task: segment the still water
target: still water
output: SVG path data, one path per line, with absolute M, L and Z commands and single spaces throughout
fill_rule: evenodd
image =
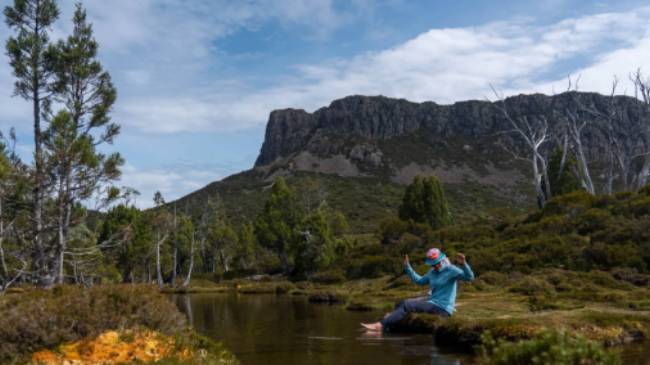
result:
M 187 315 L 191 323 L 198 332 L 222 342 L 237 355 L 243 365 L 286 365 L 290 364 L 329 365 L 378 365 L 385 364 L 434 365 L 471 364 L 471 358 L 444 352 L 435 347 L 431 335 L 383 335 L 379 337 L 366 336 L 360 329 L 359 322 L 376 320 L 382 313 L 352 312 L 341 306 L 322 304 L 310 304 L 304 296 L 277 295 L 245 295 L 233 294 L 194 294 L 173 296 L 176 303 Z

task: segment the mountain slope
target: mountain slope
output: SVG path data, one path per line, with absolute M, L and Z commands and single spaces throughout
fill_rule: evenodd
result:
M 220 196 L 234 222 L 253 219 L 265 200 L 265 191 L 277 176 L 284 176 L 302 195 L 315 194 L 348 216 L 355 231 L 368 231 L 376 227 L 380 220 L 395 213 L 404 187 L 416 175 L 436 175 L 445 185 L 452 211 L 458 220 L 498 206 L 522 210 L 534 205 L 533 191 L 529 176 L 529 165 L 525 160 L 516 159 L 505 149 L 525 152 L 519 139 L 512 133 L 503 133 L 512 128 L 496 104 L 486 101 L 467 101 L 443 106 L 432 102 L 417 103 L 384 97 L 351 96 L 336 101 L 312 113 L 295 109 L 276 110 L 270 114 L 263 146 L 253 169 L 226 178 L 180 199 L 177 203 L 194 211 L 212 197 Z M 634 98 L 617 96 L 613 105 L 608 97 L 593 93 L 565 93 L 551 97 L 539 94 L 515 96 L 504 100 L 513 118 L 543 116 L 548 119 L 552 130 L 561 128 L 558 116 L 567 110 L 576 110 L 577 102 L 603 112 L 608 112 L 612 105 L 625 111 L 620 127 L 629 130 L 638 128 L 639 113 L 646 112 Z M 583 140 L 589 160 L 595 161 L 593 168 L 597 172 L 603 160 L 605 137 L 594 128 L 587 128 Z

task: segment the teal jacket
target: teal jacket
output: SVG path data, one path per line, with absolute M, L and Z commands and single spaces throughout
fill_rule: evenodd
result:
M 431 294 L 429 302 L 445 310 L 449 315 L 453 315 L 457 289 L 457 280 L 470 281 L 474 280 L 474 275 L 469 265 L 466 263 L 460 268 L 452 264 L 445 266 L 438 272 L 433 269 L 429 270 L 425 275 L 421 276 L 416 273 L 410 265 L 406 265 L 405 270 L 413 282 L 419 285 L 430 285 Z

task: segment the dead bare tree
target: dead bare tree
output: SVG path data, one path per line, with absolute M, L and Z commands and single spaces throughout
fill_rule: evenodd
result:
M 504 133 L 513 133 L 519 136 L 524 142 L 528 150 L 525 159 L 531 164 L 533 173 L 533 179 L 539 207 L 542 208 L 551 196 L 551 188 L 548 173 L 548 160 L 546 155 L 542 149 L 546 143 L 551 140 L 551 134 L 549 128 L 548 118 L 544 115 L 526 116 L 513 116 L 510 112 L 507 105 L 506 100 L 495 88 L 491 86 L 494 93 L 498 101 L 495 105 L 499 110 L 504 118 L 508 121 L 512 129 Z M 519 155 L 513 151 L 508 151 L 515 155 Z
M 72 269 L 72 277 L 75 283 L 87 286 L 92 286 L 92 282 L 85 279 L 93 277 L 97 267 L 101 260 L 102 254 L 105 250 L 113 249 L 126 243 L 130 239 L 131 223 L 122 229 L 115 232 L 101 242 L 97 242 L 93 233 L 86 226 L 77 226 L 72 229 L 70 243 L 63 252 L 63 263 L 67 263 Z M 79 242 L 81 244 L 74 244 Z
M 582 140 L 584 130 L 587 125 L 587 120 L 581 116 L 579 112 L 566 108 L 564 115 L 564 119 L 567 127 L 568 135 L 571 141 L 570 146 L 572 151 L 578 162 L 578 175 L 580 178 L 582 187 L 591 194 L 595 194 L 595 189 Z
M 156 265 L 156 276 L 157 284 L 161 290 L 164 285 L 164 281 L 162 273 L 161 262 L 161 247 L 168 238 L 170 234 L 170 225 L 173 223 L 165 207 L 165 202 L 160 192 L 155 192 L 154 199 L 155 206 L 156 211 L 154 211 L 153 224 L 155 228 L 155 243 Z
M 580 76 L 578 76 L 574 83 L 569 75 L 567 93 L 572 96 L 572 104 L 565 107 L 564 113 L 559 115 L 559 119 L 563 121 L 569 138 L 568 144 L 577 160 L 578 169 L 577 174 L 580 178 L 582 187 L 591 194 L 595 194 L 596 191 L 591 174 L 583 142 L 583 134 L 586 128 L 593 119 L 588 117 L 590 111 L 582 102 L 578 93 Z
M 573 131 L 573 142 L 581 140 L 581 133 L 574 133 L 585 126 L 588 120 L 593 122 L 594 129 L 606 138 L 607 142 L 604 146 L 607 156 L 606 163 L 604 193 L 611 194 L 614 190 L 614 182 L 618 177 L 620 190 L 627 191 L 644 186 L 647 182 L 648 173 L 650 169 L 650 127 L 648 123 L 648 111 L 650 111 L 650 92 L 648 88 L 650 80 L 644 80 L 641 73 L 638 71 L 629 77 L 634 83 L 636 91 L 635 95 L 637 100 L 642 100 L 646 106 L 646 111 L 640 111 L 637 115 L 639 119 L 637 121 L 639 129 L 633 126 L 626 125 L 626 119 L 629 114 L 626 105 L 621 97 L 616 95 L 619 80 L 614 77 L 606 106 L 602 109 L 583 102 L 577 93 L 573 93 L 573 101 L 577 108 L 576 111 L 567 110 L 567 122 Z M 576 150 L 581 169 L 581 176 L 585 178 L 585 188 L 590 185 L 586 177 L 590 177 L 586 158 L 579 154 L 582 147 L 578 144 Z
M 650 122 L 647 117 L 645 118 L 642 116 L 650 111 L 650 77 L 644 76 L 639 68 L 630 77 L 634 85 L 635 93 L 636 98 L 641 100 L 646 108 L 645 113 L 640 113 L 640 121 L 641 129 L 638 136 L 642 149 L 638 156 L 638 157 L 642 158 L 642 163 L 636 179 L 637 183 L 637 189 L 641 189 L 647 184 L 650 173 Z
M 161 258 L 160 254 L 162 245 L 167 239 L 169 236 L 169 232 L 162 232 L 161 230 L 157 230 L 156 235 L 156 242 L 155 246 L 156 252 L 156 277 L 157 283 L 160 289 L 162 289 L 164 285 L 164 282 L 162 274 L 161 263 Z
M 177 276 L 179 243 L 178 240 L 178 221 L 176 204 L 174 202 L 173 211 L 173 215 L 172 232 L 174 232 L 172 239 L 172 247 L 173 245 L 172 254 L 172 274 L 171 281 L 172 285 L 175 285 Z

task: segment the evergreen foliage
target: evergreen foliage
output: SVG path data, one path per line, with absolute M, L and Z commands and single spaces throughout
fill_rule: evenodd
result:
M 406 221 L 411 220 L 417 223 L 427 223 L 431 228 L 436 229 L 443 227 L 451 223 L 451 216 L 446 198 L 441 184 L 437 178 L 433 176 L 427 177 L 416 176 L 411 184 L 407 187 L 403 197 L 402 203 L 399 209 L 399 218 Z
M 51 85 L 53 74 L 53 64 L 56 57 L 56 49 L 50 44 L 49 33 L 52 25 L 59 16 L 59 10 L 55 0 L 14 0 L 13 6 L 7 6 L 4 10 L 6 24 L 17 33 L 15 37 L 9 37 L 6 43 L 7 54 L 16 80 L 14 86 L 15 94 L 32 102 L 33 108 L 34 170 L 30 184 L 32 191 L 31 202 L 31 230 L 29 234 L 33 247 L 31 248 L 32 264 L 40 281 L 47 286 L 51 281 L 52 269 L 56 269 L 53 259 L 46 257 L 46 248 L 44 234 L 45 224 L 44 207 L 48 176 L 44 166 L 43 141 L 41 122 L 43 111 L 47 111 L 51 96 Z
M 258 217 L 255 223 L 255 233 L 261 246 L 269 249 L 277 255 L 284 272 L 300 278 L 311 277 L 317 270 L 328 268 L 345 249 L 345 243 L 337 237 L 343 234 L 347 228 L 347 219 L 339 212 L 332 212 L 327 206 L 326 201 L 321 201 L 316 209 L 312 209 L 310 204 L 298 204 L 298 200 L 295 194 L 287 185 L 284 179 L 279 177 L 271 188 L 271 192 L 262 212 Z
M 258 216 L 255 225 L 255 230 L 259 243 L 277 254 L 281 262 L 284 273 L 290 273 L 290 257 L 293 247 L 300 238 L 299 229 L 299 225 L 302 219 L 302 214 L 298 208 L 295 195 L 291 191 L 282 177 L 278 177 L 272 186 L 270 195 L 264 206 L 262 213 Z
M 320 269 L 326 268 L 332 264 L 336 257 L 336 249 L 337 243 L 323 208 L 319 208 L 307 217 L 301 227 L 301 239 L 297 242 L 294 255 L 295 259 L 295 266 L 294 275 L 301 276 L 309 276 Z
M 575 171 L 577 171 L 577 163 L 573 154 L 567 154 L 564 164 L 562 164 L 562 150 L 556 147 L 551 154 L 549 160 L 549 178 L 552 194 L 554 196 L 566 194 L 581 189 L 580 179 L 576 176 Z
M 247 222 L 240 227 L 239 236 L 239 243 L 236 250 L 235 257 L 235 269 L 242 271 L 248 270 L 253 266 L 256 255 L 256 244 L 255 229 L 253 224 Z

